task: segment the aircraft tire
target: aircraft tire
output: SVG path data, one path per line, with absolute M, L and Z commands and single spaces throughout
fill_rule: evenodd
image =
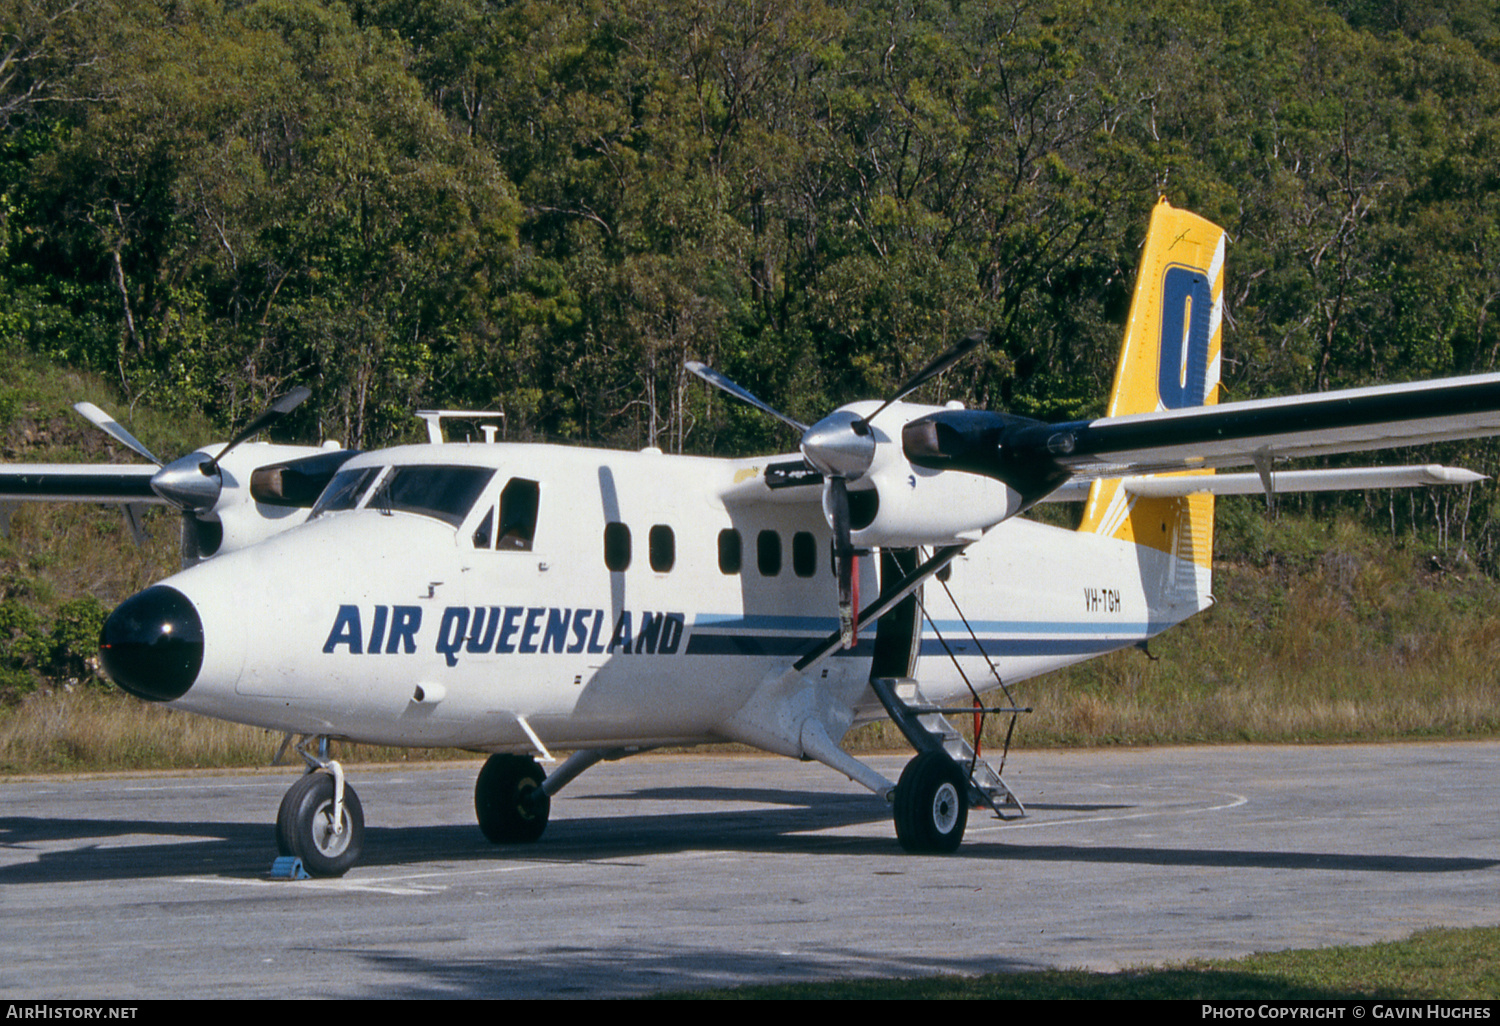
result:
M 498 754 L 490 757 L 479 774 L 475 788 L 475 809 L 479 827 L 486 838 L 496 844 L 537 842 L 545 830 L 550 812 L 550 797 L 539 789 L 547 774 L 535 760 L 520 755 Z
M 282 856 L 298 856 L 309 874 L 318 877 L 335 877 L 344 875 L 358 860 L 362 852 L 364 820 L 362 806 L 354 789 L 346 783 L 344 790 L 343 819 L 344 829 L 341 835 L 332 832 L 332 812 L 334 796 L 334 780 L 328 773 L 314 772 L 299 778 L 285 794 L 278 813 L 276 830 L 278 850 Z
M 894 820 L 898 840 L 904 850 L 914 853 L 951 853 L 959 847 L 966 827 L 968 808 L 968 786 L 962 771 L 947 754 L 941 751 L 921 752 L 904 767 L 896 789 L 894 801 Z

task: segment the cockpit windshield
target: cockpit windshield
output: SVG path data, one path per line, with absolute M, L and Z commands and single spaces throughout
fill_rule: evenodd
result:
M 495 473 L 494 469 L 469 466 L 427 466 L 415 465 L 390 468 L 365 507 L 383 512 L 402 511 L 433 517 L 456 527 L 463 521 Z M 334 476 L 314 507 L 311 518 L 325 513 L 353 509 L 386 467 L 367 467 L 340 471 Z
M 464 520 L 495 473 L 495 469 L 469 466 L 397 466 L 383 479 L 370 500 L 367 508 L 415 513 L 436 518 L 456 527 Z
M 359 469 L 342 470 L 335 475 L 318 499 L 309 517 L 314 518 L 326 512 L 353 509 L 381 468 L 376 466 Z

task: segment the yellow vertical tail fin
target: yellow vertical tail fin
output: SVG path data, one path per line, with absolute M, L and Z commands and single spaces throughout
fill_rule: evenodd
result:
M 1154 208 L 1143 252 L 1107 415 L 1116 416 L 1214 404 L 1218 400 L 1225 235 L 1223 229 L 1192 213 L 1175 209 L 1164 199 Z M 1211 568 L 1214 498 L 1206 493 L 1172 500 L 1129 496 L 1118 479 L 1101 479 L 1093 483 L 1079 530 L 1130 541 L 1177 557 L 1171 590 L 1208 595 Z

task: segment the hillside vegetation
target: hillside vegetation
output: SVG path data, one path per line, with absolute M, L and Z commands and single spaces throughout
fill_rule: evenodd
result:
M 0 11 L 0 339 L 110 376 L 130 402 L 204 411 L 219 425 L 240 421 L 293 383 L 317 383 L 320 402 L 296 413 L 304 431 L 373 446 L 410 432 L 409 410 L 434 403 L 504 405 L 511 433 L 719 453 L 786 445 L 783 429 L 687 380 L 683 359 L 704 359 L 808 423 L 840 402 L 881 394 L 976 325 L 991 332 L 986 354 L 944 378 L 944 395 L 1044 418 L 1096 412 L 1108 388 L 1140 239 L 1159 194 L 1228 228 L 1224 394 L 1236 398 L 1491 369 L 1500 346 L 1492 305 L 1500 291 L 1500 18 L 1489 2 L 1034 0 L 812 0 L 794 5 L 691 0 L 23 0 Z

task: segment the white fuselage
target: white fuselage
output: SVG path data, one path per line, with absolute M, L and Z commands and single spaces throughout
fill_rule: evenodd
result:
M 802 720 L 815 717 L 836 740 L 850 724 L 882 714 L 869 688 L 874 633 L 800 674 L 789 674 L 790 663 L 838 628 L 828 528 L 817 485 L 772 490 L 763 483 L 768 459 L 729 460 L 504 443 L 405 447 L 355 457 L 344 472 L 372 468 L 371 485 L 392 465 L 493 468 L 494 473 L 457 525 L 424 513 L 377 509 L 369 496 L 246 548 L 190 568 L 163 582 L 188 596 L 203 620 L 204 660 L 195 684 L 173 706 L 279 730 L 398 745 L 451 746 L 491 751 L 655 745 L 737 739 L 796 756 Z M 927 614 L 916 672 L 928 697 L 940 702 L 968 692 L 938 636 L 982 689 L 995 683 L 982 649 L 1007 683 L 1135 643 L 1192 614 L 1206 598 L 1169 588 L 1172 558 L 1135 545 L 1012 519 L 992 529 L 955 561 L 947 589 L 930 580 L 923 593 Z M 531 491 L 535 522 L 521 541 L 505 535 L 507 485 L 515 479 Z M 878 591 L 878 558 L 864 557 L 859 572 L 867 605 Z

